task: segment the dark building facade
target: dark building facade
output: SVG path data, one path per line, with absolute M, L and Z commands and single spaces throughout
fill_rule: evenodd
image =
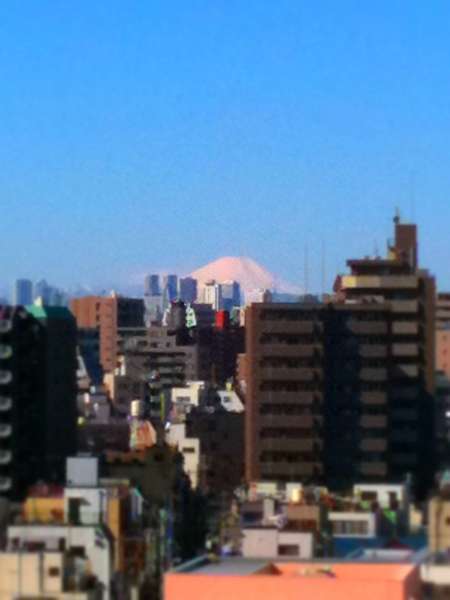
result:
M 387 259 L 350 260 L 351 275 L 340 277 L 336 286 L 339 302 L 327 304 L 253 304 L 246 310 L 246 480 L 273 480 L 324 483 L 333 488 L 343 488 L 357 481 L 401 481 L 410 473 L 420 494 L 426 490 L 433 478 L 434 370 L 434 279 L 417 268 L 417 245 L 414 228 L 396 223 L 396 240 Z
M 76 395 L 76 323 L 67 308 L 34 306 L 26 310 L 21 307 L 13 308 L 3 306 L 0 310 L 0 493 L 15 500 L 22 497 L 27 487 L 42 479 L 49 481 L 60 481 L 64 478 L 65 459 L 76 452 L 76 430 L 77 422 Z
M 144 300 L 118 296 L 114 294 L 108 297 L 100 296 L 89 296 L 73 299 L 70 304 L 70 308 L 76 319 L 78 328 L 97 328 L 100 333 L 100 359 L 104 371 L 110 371 L 115 369 L 117 365 L 117 356 L 118 332 L 119 328 L 144 327 Z

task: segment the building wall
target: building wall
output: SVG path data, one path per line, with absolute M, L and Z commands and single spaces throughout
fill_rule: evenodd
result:
M 420 600 L 420 583 L 417 566 L 407 565 L 403 566 L 395 565 L 390 569 L 383 565 L 362 565 L 354 564 L 332 566 L 332 570 L 337 572 L 337 577 L 307 575 L 302 577 L 300 573 L 312 572 L 316 566 L 309 564 L 294 564 L 282 565 L 286 572 L 281 575 L 254 574 L 237 576 L 217 574 L 213 575 L 170 573 L 165 576 L 164 595 L 165 600 L 178 600 L 182 598 L 189 600 L 228 600 L 232 598 L 254 598 L 260 600 L 292 600 L 316 598 L 322 600 L 377 600 L 384 598 L 391 600 Z M 292 566 L 291 575 L 287 573 L 287 566 Z
M 450 549 L 450 501 L 440 497 L 435 497 L 428 503 L 428 534 L 429 550 L 432 552 L 447 551 Z
M 276 528 L 261 527 L 263 528 L 248 528 L 243 530 L 242 547 L 242 556 L 246 558 L 267 558 L 274 559 L 279 558 L 294 557 L 304 559 L 309 559 L 313 557 L 313 533 L 303 533 L 296 531 L 281 531 Z
M 87 526 L 62 526 L 58 525 L 38 526 L 24 525 L 26 526 L 8 526 L 8 545 L 13 545 L 14 540 L 18 540 L 19 547 L 31 543 L 44 543 L 46 551 L 58 551 L 61 539 L 65 540 L 66 549 L 73 547 L 81 547 L 85 549 L 86 555 L 90 562 L 92 571 L 104 586 L 106 597 L 109 597 L 110 584 L 112 573 L 112 551 L 109 540 L 106 536 L 103 528 Z

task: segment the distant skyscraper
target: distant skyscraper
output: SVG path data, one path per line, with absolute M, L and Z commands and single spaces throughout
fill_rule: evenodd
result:
M 161 294 L 160 283 L 160 278 L 158 274 L 150 274 L 145 277 L 144 284 L 144 296 L 156 296 Z
M 239 307 L 241 304 L 241 297 L 240 284 L 236 281 L 226 281 L 221 284 L 222 296 L 222 304 L 221 308 L 230 312 L 235 307 Z
M 39 298 L 42 298 L 44 304 L 49 305 L 49 296 L 50 290 L 48 285 L 45 279 L 35 282 L 33 293 L 33 299 L 35 300 Z
M 187 277 L 179 279 L 179 293 L 178 295 L 181 300 L 186 303 L 193 303 L 197 298 L 197 280 L 189 276 Z
M 203 303 L 208 304 L 212 306 L 214 310 L 220 310 L 222 305 L 222 290 L 221 285 L 217 283 L 213 280 L 206 282 L 202 289 L 202 295 L 201 299 Z
M 32 292 L 32 282 L 27 279 L 19 279 L 15 281 L 13 297 L 13 305 L 22 306 L 31 305 L 33 297 Z
M 167 298 L 168 302 L 172 302 L 177 298 L 178 292 L 178 276 L 173 274 L 169 274 L 163 277 L 163 283 L 164 293 Z

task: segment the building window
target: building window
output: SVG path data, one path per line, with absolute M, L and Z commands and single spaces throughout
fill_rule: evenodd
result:
M 60 573 L 60 571 L 59 567 L 51 567 L 48 569 L 48 573 L 49 577 L 59 577 Z
M 298 545 L 290 544 L 282 544 L 278 546 L 278 555 L 281 556 L 289 556 L 296 557 L 300 556 L 300 550 Z

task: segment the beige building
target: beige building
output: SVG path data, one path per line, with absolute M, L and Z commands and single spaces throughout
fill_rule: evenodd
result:
M 68 559 L 62 552 L 35 552 L 25 553 L 21 551 L 0 553 L 0 600 L 10 600 L 14 598 L 22 598 L 33 599 L 50 598 L 54 600 L 93 600 L 98 597 L 95 588 L 89 581 L 89 577 L 78 567 L 79 577 L 66 578 L 65 574 L 70 567 Z
M 429 503 L 428 508 L 428 540 L 429 550 L 432 552 L 439 552 L 448 551 L 450 548 L 450 497 L 435 496 Z
M 242 550 L 242 556 L 246 558 L 292 558 L 311 559 L 314 555 L 314 540 L 312 532 L 290 531 L 280 530 L 276 527 L 251 527 L 243 529 Z

